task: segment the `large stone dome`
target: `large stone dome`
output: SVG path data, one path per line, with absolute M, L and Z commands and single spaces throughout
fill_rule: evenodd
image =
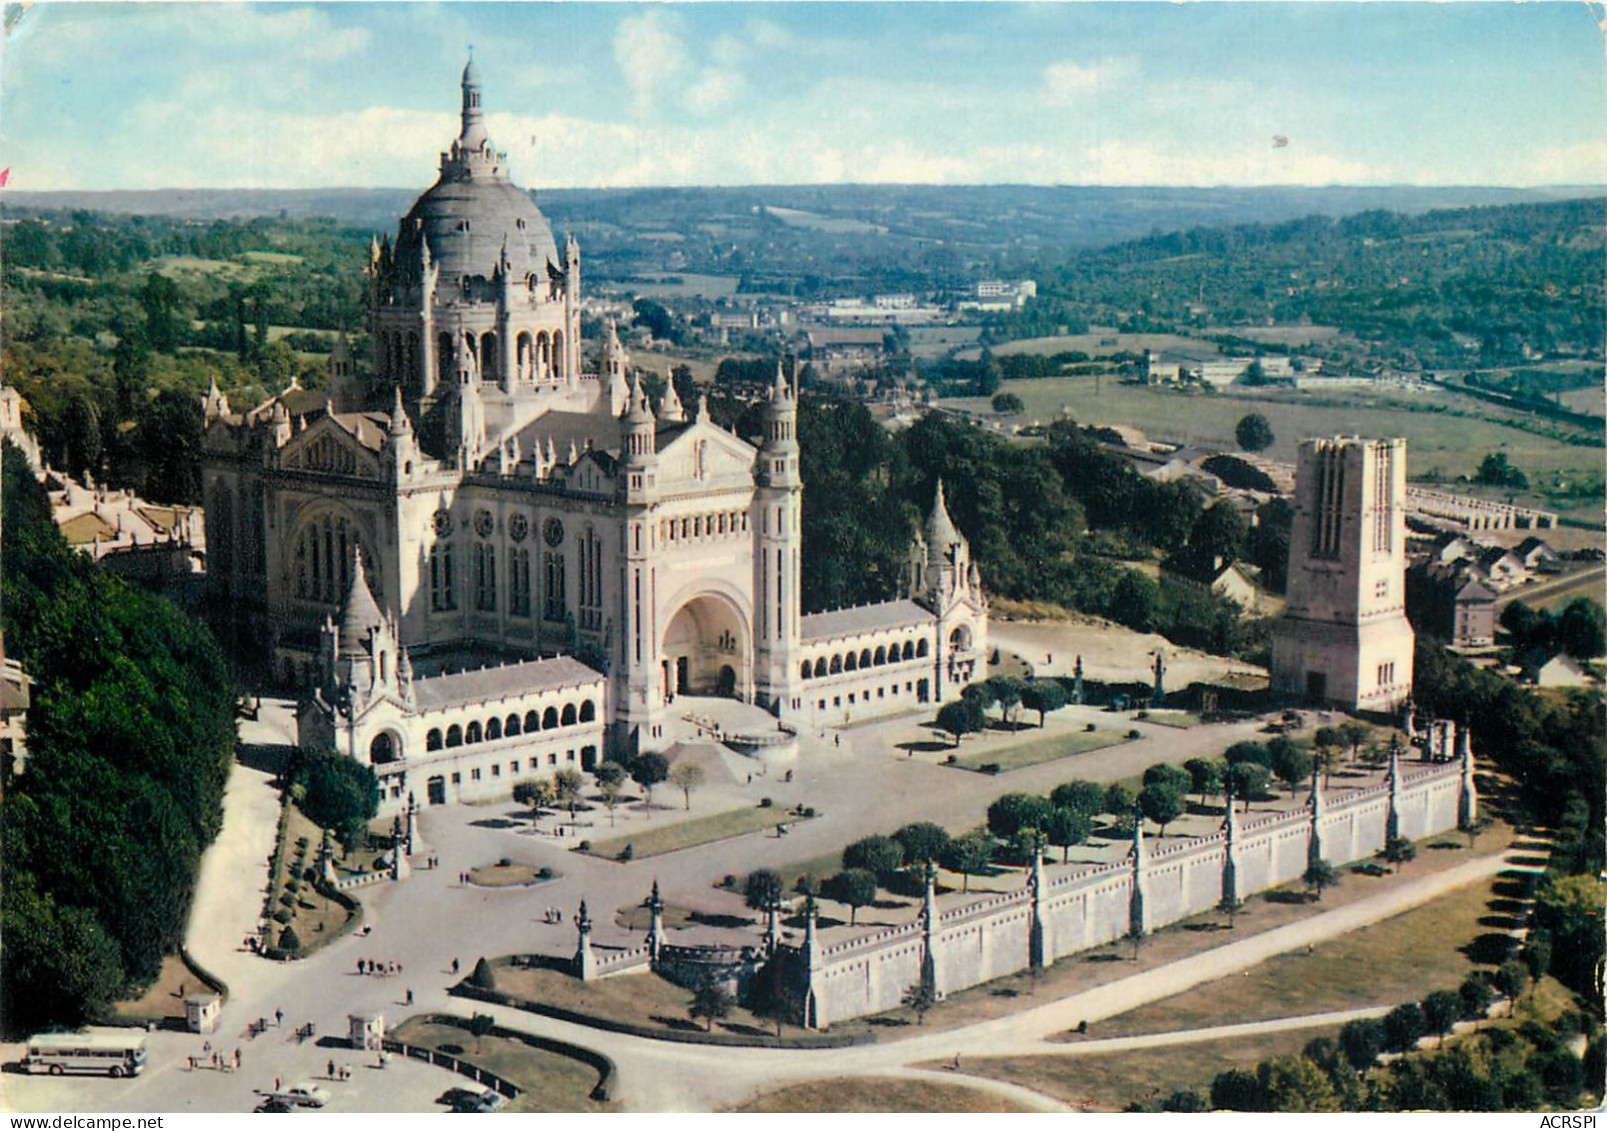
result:
M 513 277 L 517 280 L 532 272 L 544 280 L 546 264 L 563 265 L 549 223 L 529 196 L 499 171 L 488 171 L 452 180 L 444 176 L 418 199 L 399 226 L 396 256 L 401 263 L 416 262 L 420 237 L 426 239 L 444 289 L 464 276 L 491 278 L 506 246 Z
M 478 73 L 471 58 L 462 75 L 462 117 L 460 135 L 442 157 L 440 179 L 417 200 L 400 225 L 396 248 L 398 262 L 407 265 L 418 263 L 420 239 L 427 240 L 443 288 L 452 287 L 463 278 L 492 278 L 505 249 L 514 280 L 532 273 L 544 279 L 547 262 L 562 265 L 549 224 L 528 194 L 511 182 L 506 172 L 506 154 L 495 151 L 485 130 Z

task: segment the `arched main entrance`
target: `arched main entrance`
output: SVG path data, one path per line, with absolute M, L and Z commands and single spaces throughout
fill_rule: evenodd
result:
M 738 610 L 723 596 L 705 595 L 690 600 L 670 618 L 660 653 L 665 699 L 669 701 L 679 694 L 720 696 L 745 699 L 751 684 L 749 643 L 746 626 Z
M 389 731 L 384 731 L 374 737 L 370 745 L 370 763 L 377 766 L 400 760 L 402 756 L 401 740 L 398 736 Z

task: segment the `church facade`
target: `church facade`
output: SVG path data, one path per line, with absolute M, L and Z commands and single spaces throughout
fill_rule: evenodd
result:
M 337 349 L 328 392 L 291 387 L 244 414 L 209 393 L 203 469 L 210 597 L 277 680 L 304 688 L 303 742 L 331 745 L 377 768 L 388 804 L 411 793 L 435 803 L 507 792 L 511 777 L 662 746 L 678 695 L 724 695 L 757 704 L 791 727 L 838 725 L 945 701 L 986 671 L 988 606 L 969 550 L 938 492 L 927 528 L 914 539 L 903 598 L 881 604 L 802 616 L 801 502 L 795 392 L 778 369 L 755 445 L 714 424 L 704 405 L 682 405 L 671 382 L 655 404 L 610 327 L 595 371 L 586 368 L 580 333 L 581 250 L 571 237 L 560 248 L 537 205 L 514 184 L 485 130 L 474 63 L 463 71 L 461 133 L 440 159 L 440 177 L 401 221 L 396 237 L 373 244 L 368 271 L 372 365 L 365 370 Z

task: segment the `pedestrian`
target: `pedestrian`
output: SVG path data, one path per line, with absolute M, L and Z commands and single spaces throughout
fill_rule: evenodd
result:
M 274 1079 L 274 1093 L 281 1091 L 281 1078 L 277 1076 Z
M 233 1056 L 233 1061 L 234 1067 L 237 1071 L 241 1067 L 242 1059 L 241 1049 L 237 1047 L 234 1051 Z
M 335 1066 L 333 1061 L 331 1058 L 326 1065 L 326 1075 L 331 1079 L 333 1079 L 335 1075 Z
M 211 1053 L 211 1046 L 209 1041 L 203 1043 L 203 1057 Z
M 282 1027 L 283 1009 L 276 1009 L 275 1013 L 276 1021 L 276 1027 Z
M 188 1065 L 188 1070 L 193 1072 L 195 1070 L 196 1058 L 192 1056 L 187 1057 Z
M 459 973 L 459 960 L 455 957 L 454 957 L 451 964 L 451 970 L 453 974 Z
M 410 1007 L 413 1003 L 413 991 L 409 988 L 407 988 L 405 996 L 405 1004 Z
M 178 995 L 182 1000 L 186 995 L 186 989 L 187 983 L 181 982 L 178 991 Z
M 840 747 L 840 734 L 834 736 L 834 746 Z
M 359 959 L 356 964 L 357 968 L 357 972 L 360 976 L 364 973 L 363 960 Z
M 959 1071 L 961 1067 L 962 1059 L 961 1053 L 957 1052 L 953 1056 L 952 1069 L 955 1071 Z

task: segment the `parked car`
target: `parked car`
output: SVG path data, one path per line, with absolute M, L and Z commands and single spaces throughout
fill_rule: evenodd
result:
M 452 1110 L 459 1113 L 485 1113 L 496 1112 L 506 1105 L 507 1101 L 506 1097 L 496 1091 L 488 1091 L 481 1093 L 472 1093 L 454 1098 Z
M 323 1088 L 308 1081 L 303 1081 L 291 1085 L 278 1092 L 272 1093 L 270 1098 L 279 1100 L 292 1105 L 322 1108 L 329 1102 L 330 1094 Z

